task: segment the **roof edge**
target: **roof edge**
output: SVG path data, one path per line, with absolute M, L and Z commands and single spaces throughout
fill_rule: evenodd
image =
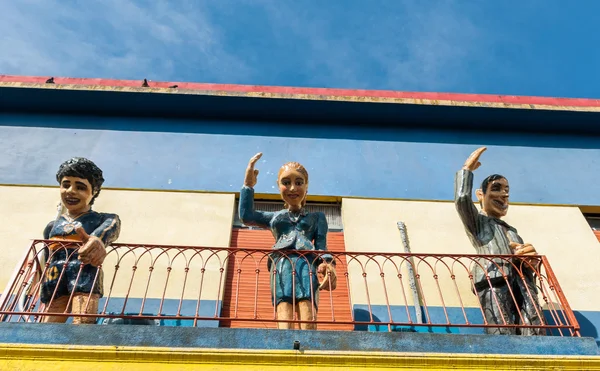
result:
M 600 99 L 570 98 L 562 98 L 527 96 L 450 93 L 422 92 L 410 92 L 383 90 L 346 89 L 249 85 L 203 83 L 148 81 L 148 87 L 142 87 L 143 81 L 137 80 L 126 80 L 91 78 L 53 77 L 53 83 L 47 83 L 48 77 L 8 75 L 0 75 L 0 87 L 45 88 L 61 88 L 77 90 L 93 90 L 168 93 L 179 94 L 197 94 L 235 96 L 248 96 L 268 98 L 284 98 L 291 99 L 353 101 L 358 102 L 403 103 L 433 105 L 481 106 L 483 107 L 533 109 L 568 110 L 585 111 L 600 107 Z

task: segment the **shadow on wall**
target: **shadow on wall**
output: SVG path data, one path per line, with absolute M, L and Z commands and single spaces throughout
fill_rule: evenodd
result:
M 573 312 L 580 327 L 580 335 L 583 337 L 590 337 L 595 339 L 596 343 L 600 346 L 600 341 L 597 329 L 600 325 L 600 312 L 594 311 L 578 311 L 574 310 Z M 552 325 L 556 324 L 556 321 L 564 323 L 568 321 L 564 317 L 558 318 L 553 318 L 548 310 L 544 310 L 545 317 L 547 324 Z M 551 334 L 555 336 L 560 336 L 560 333 L 556 330 L 551 330 Z M 555 302 L 554 306 L 559 306 Z
M 371 324 L 355 324 L 354 331 L 384 332 L 409 332 L 432 333 L 445 333 L 449 334 L 454 333 L 459 333 L 458 329 L 445 326 L 420 326 L 394 325 L 376 324 L 384 322 L 376 313 L 380 308 L 376 308 L 371 312 L 366 309 L 354 308 L 354 320 L 358 322 L 371 322 Z M 410 308 L 409 311 L 412 319 L 416 318 L 414 308 Z M 406 316 L 399 321 L 408 321 L 410 320 Z M 424 319 L 425 317 L 425 313 L 421 307 L 421 314 Z M 388 317 L 384 314 L 380 314 L 383 319 Z M 476 334 L 482 331 L 476 330 Z M 398 321 L 397 315 L 394 320 Z M 395 309 L 392 311 L 397 313 Z
M 464 334 L 485 334 L 484 329 L 480 327 L 425 326 L 410 326 L 378 324 L 388 321 L 388 310 L 386 306 L 380 305 L 372 305 L 370 309 L 365 305 L 354 305 L 354 320 L 358 322 L 372 322 L 368 324 L 356 324 L 354 330 L 358 331 L 381 332 L 408 332 L 431 333 Z M 425 321 L 428 315 L 431 323 L 444 324 L 448 322 L 458 324 L 466 324 L 461 308 L 448 308 L 444 311 L 442 307 L 429 307 L 426 314 L 422 309 L 422 317 Z M 582 337 L 590 337 L 595 339 L 596 343 L 600 346 L 600 342 L 597 329 L 600 324 L 600 312 L 590 311 L 573 311 L 581 329 L 580 333 Z M 402 307 L 391 306 L 389 310 L 394 322 L 410 322 L 415 320 L 414 308 L 409 308 L 411 319 L 406 314 L 406 307 Z M 471 325 L 483 324 L 480 308 L 464 308 Z M 566 322 L 566 318 L 553 318 L 550 311 L 544 309 L 544 317 L 548 325 L 553 325 L 558 321 L 562 323 Z M 561 336 L 560 330 L 550 330 L 548 336 Z M 568 336 L 569 330 L 562 330 L 562 336 Z
M 455 144 L 470 145 L 481 144 L 482 137 L 486 137 L 485 144 L 501 146 L 519 146 L 549 148 L 570 148 L 597 149 L 599 141 L 597 136 L 544 132 L 529 133 L 525 132 L 516 133 L 500 129 L 486 128 L 463 129 L 458 134 L 456 130 L 445 128 L 423 128 L 409 124 L 404 126 L 372 125 L 346 125 L 328 122 L 311 122 L 303 123 L 306 130 L 290 132 L 289 123 L 283 122 L 253 121 L 250 126 L 247 121 L 204 119 L 200 120 L 152 118 L 49 115 L 0 114 L 2 126 L 43 127 L 67 129 L 105 130 L 220 135 L 230 135 L 324 139 L 335 139 L 402 142 Z M 84 118 L 85 126 L 81 123 Z
M 600 326 L 600 312 L 590 311 L 574 311 L 575 316 L 578 322 L 581 329 L 580 332 L 582 337 L 591 337 L 595 339 L 596 343 L 600 346 L 600 340 L 598 336 L 597 326 Z

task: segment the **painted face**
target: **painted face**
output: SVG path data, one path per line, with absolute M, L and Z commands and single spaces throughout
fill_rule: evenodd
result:
M 482 195 L 481 199 L 484 212 L 491 217 L 499 218 L 506 215 L 509 207 L 509 185 L 507 179 L 502 178 L 493 181 L 489 183 L 486 193 Z
M 307 184 L 304 176 L 296 169 L 286 167 L 281 173 L 278 182 L 279 190 L 282 198 L 287 204 L 290 210 L 300 210 L 307 193 Z
M 68 211 L 70 215 L 78 215 L 88 211 L 90 208 L 89 204 L 93 196 L 92 187 L 88 180 L 86 179 L 75 177 L 66 176 L 61 179 L 60 187 L 61 199 L 63 204 Z

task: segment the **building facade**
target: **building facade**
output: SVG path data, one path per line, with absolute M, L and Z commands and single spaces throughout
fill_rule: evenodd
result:
M 238 220 L 237 201 L 249 158 L 262 151 L 256 193 L 257 207 L 268 211 L 282 208 L 275 181 L 281 164 L 298 160 L 310 173 L 307 207 L 327 214 L 330 250 L 346 255 L 338 270 L 342 283 L 332 299 L 349 305 L 337 308 L 336 316 L 324 305 L 319 315 L 341 323 L 320 324 L 319 330 L 390 332 L 392 323 L 416 314 L 408 283 L 391 286 L 364 283 L 365 271 L 373 278 L 388 268 L 355 268 L 352 253 L 406 253 L 398 223 L 406 225 L 412 254 L 475 254 L 453 205 L 453 178 L 473 149 L 487 147 L 475 176 L 475 185 L 492 172 L 506 176 L 511 185 L 511 206 L 506 220 L 546 258 L 579 324 L 581 336 L 600 341 L 600 306 L 597 273 L 600 262 L 600 245 L 595 234 L 600 207 L 600 194 L 596 190 L 600 160 L 600 100 L 299 88 L 151 82 L 147 88 L 137 81 L 56 78 L 49 84 L 46 77 L 0 76 L 0 203 L 2 207 L 0 237 L 5 256 L 0 262 L 0 286 L 6 286 L 31 239 L 41 239 L 44 226 L 55 217 L 58 194 L 55 174 L 59 164 L 73 155 L 90 158 L 103 169 L 106 181 L 94 209 L 119 214 L 123 223 L 119 243 L 227 248 L 269 248 L 273 241 L 270 232 L 246 227 Z M 152 264 L 156 280 L 174 282 L 211 282 L 202 289 L 184 292 L 164 285 L 145 285 L 143 276 L 133 285 L 107 266 L 106 276 L 116 277 L 105 313 L 131 312 L 143 305 L 144 312 L 157 313 L 230 317 L 235 300 L 262 300 L 262 311 L 270 310 L 268 293 L 242 289 L 249 280 L 237 273 L 253 271 L 252 265 L 205 263 L 201 275 L 188 276 L 185 261 L 159 260 Z M 428 290 L 447 292 L 456 290 L 450 279 L 438 283 L 437 279 L 421 281 L 427 302 L 426 318 L 437 323 L 477 317 L 478 303 L 468 284 L 457 284 L 455 297 L 430 295 Z M 214 320 L 202 320 L 203 327 L 274 328 L 275 322 Z M 415 327 L 411 332 L 483 334 L 482 327 Z M 189 318 L 178 321 L 162 321 L 164 327 L 185 327 L 197 325 Z M 490 361 L 496 352 L 481 352 Z M 355 325 L 361 317 L 371 324 Z M 405 296 L 391 294 L 406 289 Z

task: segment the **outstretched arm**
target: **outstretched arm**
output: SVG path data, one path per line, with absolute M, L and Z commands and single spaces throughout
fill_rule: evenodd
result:
M 467 232 L 475 236 L 477 235 L 478 217 L 478 210 L 474 205 L 471 197 L 472 191 L 473 173 L 468 170 L 462 169 L 456 173 L 455 180 L 455 206 L 461 220 Z
M 269 224 L 274 214 L 273 212 L 268 212 L 256 211 L 254 208 L 254 190 L 253 188 L 257 182 L 258 170 L 254 169 L 255 164 L 261 157 L 263 153 L 258 153 L 250 159 L 245 175 L 244 186 L 240 192 L 239 209 L 239 219 L 246 225 L 254 225 L 262 227 L 269 227 Z
M 486 147 L 481 147 L 472 153 L 466 161 L 462 169 L 457 172 L 455 178 L 455 205 L 460 218 L 467 232 L 473 236 L 477 236 L 478 223 L 479 219 L 479 214 L 477 209 L 473 204 L 472 198 L 473 178 L 473 171 L 477 169 L 481 164 L 478 159 L 486 149 Z
M 269 227 L 269 224 L 274 215 L 273 212 L 258 211 L 254 209 L 254 189 L 244 185 L 240 193 L 239 206 L 239 217 L 243 224 L 248 225 L 252 225 L 262 227 Z

